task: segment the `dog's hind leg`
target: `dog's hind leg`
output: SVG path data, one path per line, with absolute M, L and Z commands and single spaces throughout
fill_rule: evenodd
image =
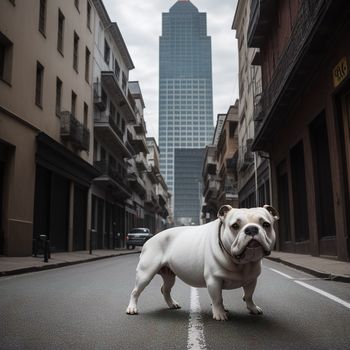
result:
M 143 252 L 143 256 L 141 256 L 140 261 L 137 267 L 136 272 L 136 279 L 135 286 L 131 293 L 129 304 L 126 310 L 126 313 L 131 315 L 138 314 L 137 304 L 139 297 L 142 292 L 150 282 L 158 271 L 160 270 L 161 266 L 160 261 L 156 262 L 153 256 L 148 257 Z
M 163 284 L 161 288 L 161 291 L 163 295 L 164 299 L 166 303 L 170 309 L 177 309 L 181 308 L 181 307 L 178 302 L 173 299 L 171 295 L 171 290 L 175 283 L 176 276 L 175 275 L 172 270 L 165 266 L 160 269 L 159 274 L 162 276 L 163 280 Z

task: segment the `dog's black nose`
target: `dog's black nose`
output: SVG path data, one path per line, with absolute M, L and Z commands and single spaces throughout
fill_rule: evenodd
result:
M 259 230 L 257 226 L 249 226 L 245 228 L 244 232 L 246 235 L 253 236 L 257 235 L 259 232 Z

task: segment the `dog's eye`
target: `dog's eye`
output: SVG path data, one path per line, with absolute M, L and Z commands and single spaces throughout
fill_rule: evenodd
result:
M 264 228 L 270 228 L 271 224 L 267 222 L 264 222 L 263 225 Z
M 232 226 L 232 227 L 234 230 L 238 230 L 240 226 L 238 225 L 240 224 L 234 223 Z

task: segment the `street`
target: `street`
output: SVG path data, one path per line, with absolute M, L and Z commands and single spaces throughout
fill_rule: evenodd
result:
M 0 349 L 193 349 L 347 349 L 350 342 L 350 284 L 321 280 L 285 266 L 265 259 L 255 295 L 255 302 L 265 310 L 262 316 L 249 315 L 241 299 L 242 290 L 224 291 L 224 303 L 229 312 L 229 321 L 221 322 L 212 320 L 209 296 L 205 289 L 196 290 L 177 280 L 173 290 L 173 296 L 183 307 L 179 310 L 168 310 L 160 292 L 160 276 L 155 278 L 140 297 L 138 316 L 128 316 L 125 312 L 130 292 L 133 287 L 138 255 L 127 255 L 53 270 L 0 278 Z M 321 296 L 320 291 L 330 293 Z

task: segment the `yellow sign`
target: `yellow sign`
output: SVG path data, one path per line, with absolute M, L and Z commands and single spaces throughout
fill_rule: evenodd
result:
M 346 56 L 345 58 L 344 56 L 334 68 L 333 71 L 333 81 L 334 87 L 337 87 L 345 78 L 348 74 L 348 69 Z

